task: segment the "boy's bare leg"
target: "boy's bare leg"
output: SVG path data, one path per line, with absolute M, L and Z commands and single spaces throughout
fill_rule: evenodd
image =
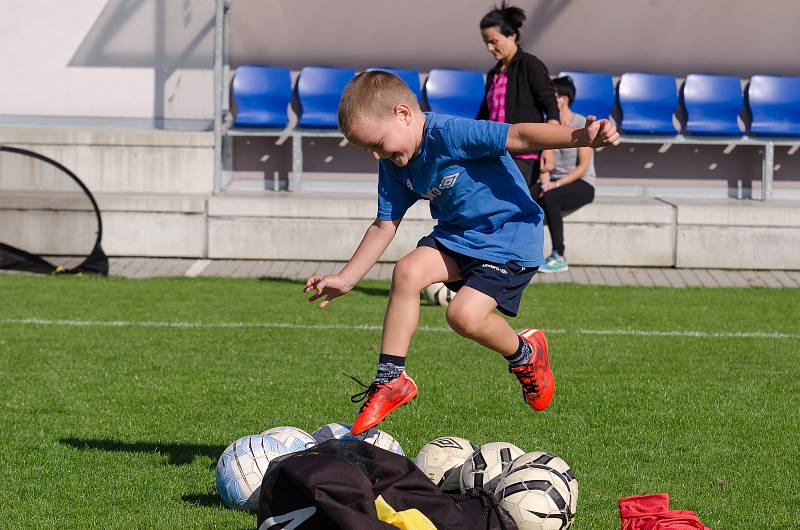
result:
M 407 355 L 411 339 L 418 325 L 420 306 L 420 290 L 436 282 L 451 281 L 459 278 L 458 267 L 452 259 L 432 247 L 420 246 L 403 258 L 396 264 L 393 274 L 391 291 L 385 315 L 381 348 L 382 353 L 403 357 Z
M 458 333 L 502 354 L 509 362 L 509 371 L 515 375 L 521 384 L 525 401 L 533 409 L 539 411 L 546 409 L 552 400 L 554 391 L 554 378 L 549 362 L 547 339 L 541 330 L 527 329 L 517 335 L 506 321 L 494 311 L 496 303 L 492 297 L 466 286 L 460 289 L 458 294 L 449 305 L 447 311 L 447 320 L 451 327 Z M 523 350 L 523 341 L 530 345 L 527 356 Z
M 409 402 L 417 395 L 418 391 L 415 383 L 404 371 L 405 359 L 410 342 L 419 320 L 420 290 L 435 282 L 458 279 L 458 272 L 455 262 L 434 248 L 421 246 L 399 261 L 395 267 L 392 280 L 392 286 L 384 321 L 383 336 L 376 380 L 365 392 L 352 398 L 356 401 L 363 397 L 364 402 L 351 429 L 352 434 L 357 435 L 376 425 L 393 410 Z
M 513 355 L 519 347 L 519 340 L 517 335 L 505 319 L 495 312 L 497 304 L 493 298 L 471 287 L 465 286 L 459 290 L 457 296 L 449 303 L 446 314 L 448 324 L 460 335 L 473 340 L 484 346 L 505 356 Z

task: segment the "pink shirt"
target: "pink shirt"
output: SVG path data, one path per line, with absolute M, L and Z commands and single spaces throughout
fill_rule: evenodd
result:
M 507 91 L 507 86 L 508 78 L 506 73 L 502 72 L 495 75 L 487 93 L 487 103 L 489 114 L 489 120 L 503 123 L 506 121 L 505 110 L 505 102 Z M 513 157 L 523 159 L 538 159 L 539 154 L 517 154 Z

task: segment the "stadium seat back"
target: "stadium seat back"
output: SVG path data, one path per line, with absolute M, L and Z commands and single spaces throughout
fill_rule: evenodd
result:
M 800 136 L 800 77 L 792 77 L 761 75 L 753 75 L 748 88 L 748 100 L 752 118 L 750 132 L 755 135 L 772 136 Z
M 701 135 L 741 135 L 742 131 L 738 124 L 737 119 L 742 109 L 744 98 L 739 77 L 702 74 L 688 74 L 683 87 L 683 99 L 687 115 L 686 132 L 690 134 Z
M 605 73 L 583 72 L 561 72 L 559 76 L 570 76 L 576 88 L 576 97 L 570 108 L 575 112 L 586 116 L 593 115 L 599 118 L 607 118 L 611 116 L 615 100 L 615 95 L 612 75 Z
M 672 121 L 672 117 L 677 107 L 678 97 L 675 77 L 668 75 L 641 73 L 626 73 L 621 76 L 618 87 L 618 93 L 620 108 L 622 116 L 620 127 L 624 133 L 633 134 L 646 134 L 673 135 L 677 133 Z
M 484 90 L 485 86 L 483 74 L 477 71 L 450 69 L 431 69 L 425 83 L 425 97 L 429 107 L 432 112 L 457 116 L 474 119 L 477 115 L 484 97 Z
M 422 98 L 421 93 L 421 88 L 419 78 L 419 72 L 413 70 L 385 67 L 371 67 L 366 70 L 369 71 L 374 71 L 376 70 L 383 71 L 394 74 L 406 83 L 420 102 Z
M 232 95 L 236 108 L 236 112 L 233 124 L 237 127 L 253 127 L 274 128 L 285 127 L 288 122 L 288 116 L 287 109 L 292 97 L 291 78 L 288 68 L 253 65 L 245 65 L 237 68 L 235 74 L 232 86 Z
M 347 84 L 356 75 L 353 69 L 318 66 L 309 66 L 302 69 L 297 81 L 297 96 L 300 107 L 298 127 L 325 128 L 336 129 L 338 125 L 337 120 L 337 111 L 340 98 Z

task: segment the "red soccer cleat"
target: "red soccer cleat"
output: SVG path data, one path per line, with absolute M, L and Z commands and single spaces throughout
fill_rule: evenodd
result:
M 418 388 L 412 379 L 403 372 L 398 377 L 386 383 L 371 383 L 364 392 L 352 396 L 351 401 L 356 402 L 365 400 L 351 429 L 352 435 L 358 435 L 380 423 L 388 414 L 397 408 L 408 403 L 418 395 Z
M 553 399 L 554 389 L 554 377 L 549 361 L 547 340 L 544 333 L 540 330 L 532 329 L 526 329 L 517 334 L 524 340 L 530 344 L 532 349 L 532 355 L 529 363 L 514 367 L 509 366 L 509 371 L 516 376 L 522 386 L 523 398 L 533 410 L 542 411 L 546 409 Z

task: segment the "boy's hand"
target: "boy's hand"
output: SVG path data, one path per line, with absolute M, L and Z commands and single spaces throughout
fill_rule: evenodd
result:
M 352 289 L 352 286 L 341 279 L 338 274 L 321 276 L 315 275 L 308 279 L 303 292 L 307 293 L 314 290 L 316 292 L 308 299 L 311 303 L 324 296 L 325 298 L 320 304 L 320 308 L 324 308 L 327 304 L 335 298 L 344 295 Z
M 620 136 L 614 124 L 608 119 L 597 120 L 595 116 L 589 115 L 586 119 L 584 130 L 588 143 L 588 147 L 596 148 L 614 145 L 619 145 L 620 141 Z

